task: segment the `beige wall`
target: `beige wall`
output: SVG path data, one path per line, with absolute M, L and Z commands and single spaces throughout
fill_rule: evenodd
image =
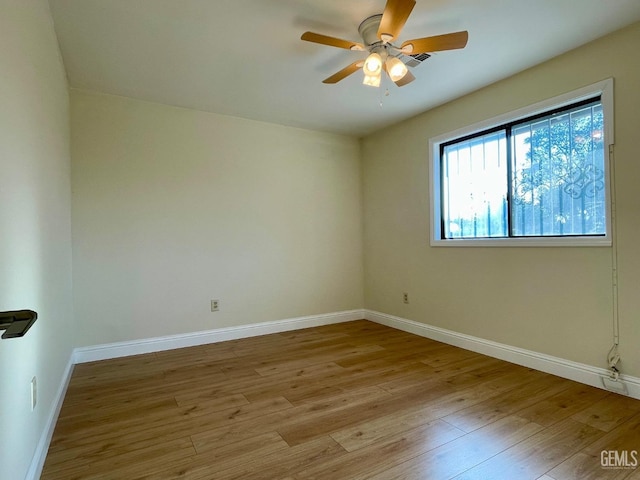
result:
M 356 139 L 148 103 L 119 97 L 72 91 L 71 121 L 73 170 L 73 244 L 75 313 L 82 324 L 81 346 L 197 331 L 353 309 L 363 308 L 362 233 L 359 145 Z M 220 300 L 220 312 L 210 312 L 210 299 Z
M 637 193 L 640 174 L 637 141 L 640 130 L 640 64 L 637 60 L 637 48 L 640 43 L 640 23 L 595 42 L 364 139 L 363 144 L 365 303 L 367 308 L 491 340 L 604 368 L 606 354 L 612 342 L 611 248 L 434 248 L 429 246 L 428 140 L 433 137 L 578 88 L 611 77 L 615 78 L 615 105 L 619 262 L 619 296 L 622 364 L 623 372 L 640 376 L 640 248 L 640 201 Z M 402 292 L 410 293 L 410 305 L 402 304 Z
M 25 477 L 38 442 L 44 430 L 71 354 L 75 331 L 72 316 L 71 283 L 70 170 L 68 110 L 68 93 L 65 76 L 46 0 L 0 0 L 0 300 L 0 310 L 34 309 L 40 317 L 24 338 L 0 340 L 0 479 L 21 479 Z M 37 376 L 38 398 L 35 410 L 31 412 L 30 383 L 33 376 Z

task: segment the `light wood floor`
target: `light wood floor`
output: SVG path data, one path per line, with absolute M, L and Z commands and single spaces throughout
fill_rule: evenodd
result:
M 640 479 L 640 470 L 601 468 L 601 450 L 640 451 L 640 401 L 611 393 L 368 322 L 360 321 L 75 366 L 41 479 L 265 479 L 389 480 L 394 479 L 509 479 Z

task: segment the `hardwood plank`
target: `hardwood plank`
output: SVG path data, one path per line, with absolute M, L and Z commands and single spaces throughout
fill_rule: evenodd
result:
M 600 429 L 604 431 L 609 432 L 619 425 L 640 412 L 640 404 L 637 400 L 614 393 L 610 393 L 599 401 L 595 403 L 571 417 L 576 420 Z
M 392 394 L 401 395 L 404 391 L 414 389 L 421 384 L 427 389 L 433 384 L 438 384 L 442 386 L 448 386 L 452 392 L 454 388 L 438 380 L 433 374 L 433 369 L 419 362 L 414 364 L 404 372 L 378 384 L 379 387 Z
M 552 468 L 565 460 L 603 435 L 602 431 L 568 418 L 549 428 L 545 429 L 455 477 L 456 480 L 496 480 L 500 479 L 509 480 L 516 478 L 521 480 L 536 479 Z
M 332 379 L 346 370 L 333 362 L 327 362 L 310 366 L 293 371 L 288 371 L 283 374 L 272 375 L 268 380 L 262 379 L 255 379 L 240 381 L 228 381 L 222 384 L 209 385 L 200 389 L 194 389 L 176 396 L 176 401 L 181 405 L 194 404 L 213 395 L 217 395 L 226 390 L 230 392 L 234 391 L 241 392 L 250 401 L 262 400 L 279 396 L 283 396 L 292 403 L 301 397 L 309 396 L 308 390 L 330 388 L 333 394 L 339 393 L 340 389 L 331 383 Z
M 282 441 L 282 437 L 276 432 L 268 432 L 261 434 L 255 435 L 242 439 L 237 442 L 225 442 L 224 444 L 203 442 L 203 441 L 192 441 L 198 455 L 207 452 L 207 458 L 212 461 L 223 459 L 229 459 L 234 457 L 247 451 L 253 451 L 257 448 L 266 443 Z
M 543 427 L 527 420 L 516 416 L 509 416 L 445 444 L 371 477 L 372 480 L 399 480 L 448 479 L 491 458 L 500 452 L 525 440 L 543 429 Z M 516 475 L 510 479 L 525 480 Z
M 356 450 L 345 455 L 316 467 L 302 470 L 295 475 L 295 479 L 329 479 L 329 478 L 354 480 L 360 478 L 366 478 L 428 451 L 463 435 L 463 432 L 440 420 L 435 421 L 395 435 L 387 437 L 381 441 Z
M 249 441 L 237 444 L 235 449 L 230 448 L 224 450 L 233 456 L 218 456 L 215 451 L 209 451 L 164 466 L 161 470 L 154 470 L 143 472 L 134 478 L 141 479 L 158 480 L 165 479 L 186 478 L 190 480 L 205 479 L 220 479 L 223 471 L 249 464 L 256 458 L 280 452 L 283 456 L 288 450 L 287 444 L 276 434 L 271 433 L 260 436 Z M 118 477 L 122 478 L 132 478 L 130 477 Z
M 253 420 L 272 413 L 280 413 L 292 407 L 283 397 L 270 400 L 243 405 L 224 410 L 219 410 L 215 407 L 209 408 L 200 405 L 195 407 L 179 407 L 169 414 L 144 416 L 136 419 L 119 422 L 102 423 L 86 428 L 60 434 L 53 439 L 57 448 L 81 448 L 86 445 L 98 442 L 106 443 L 123 439 L 132 443 L 149 441 L 154 438 L 173 437 L 181 437 L 188 434 L 194 434 L 213 429 L 228 427 L 247 420 Z
M 591 404 L 600 400 L 608 395 L 606 391 L 585 385 L 575 383 L 568 388 L 546 399 L 518 412 L 518 415 L 545 426 L 549 426 L 587 408 Z
M 515 414 L 519 411 L 538 403 L 553 395 L 569 388 L 572 384 L 564 379 L 539 372 L 536 378 L 517 388 L 508 391 L 497 399 L 492 398 L 456 412 L 442 418 L 447 422 L 465 431 L 470 432 L 499 419 L 511 414 Z
M 355 386 L 364 386 L 372 383 L 380 385 L 397 380 L 418 371 L 428 373 L 428 366 L 426 370 L 420 362 L 395 362 L 393 359 L 389 360 L 382 358 L 375 365 L 371 364 L 366 367 L 357 366 L 347 367 L 345 375 L 341 375 L 340 379 L 332 379 L 334 385 L 340 386 L 342 388 L 352 388 Z M 427 380 L 431 381 L 433 379 L 430 374 Z M 424 383 L 423 377 L 420 376 L 422 382 Z
M 403 364 L 413 364 L 419 362 L 424 364 L 423 360 L 433 353 L 433 351 L 445 347 L 440 345 L 435 346 L 412 348 L 406 348 L 398 350 L 390 349 L 380 342 L 377 344 L 384 347 L 383 351 L 374 352 L 353 357 L 339 360 L 339 365 L 345 368 L 354 369 L 373 369 L 388 366 L 392 363 L 396 365 Z
M 484 358 L 488 358 L 478 353 L 444 344 L 442 344 L 442 348 L 434 352 L 422 361 L 426 364 L 435 368 L 442 367 L 465 360 L 470 360 L 474 359 L 479 360 Z
M 285 410 L 271 413 L 250 419 L 250 422 L 240 422 L 219 427 L 204 428 L 190 436 L 196 448 L 201 448 L 203 443 L 209 444 L 208 448 L 214 448 L 218 445 L 222 445 L 245 439 L 250 436 L 280 429 L 285 427 L 298 425 L 307 420 L 311 422 L 328 414 L 337 415 L 345 409 L 353 405 L 359 405 L 388 394 L 376 386 L 339 395 L 317 402 L 310 402 Z
M 326 363 L 336 358 L 340 359 L 354 357 L 372 352 L 380 352 L 384 348 L 377 345 L 367 345 L 354 347 L 346 346 L 335 349 L 326 350 L 313 354 L 308 354 L 293 360 L 288 359 L 284 360 L 276 360 L 269 362 L 261 362 L 266 365 L 254 369 L 261 375 L 266 376 L 271 375 L 292 370 L 296 370 L 308 366 L 321 363 Z
M 433 369 L 434 374 L 444 379 L 452 378 L 456 376 L 475 371 L 488 371 L 497 368 L 509 365 L 498 359 L 488 357 L 484 357 L 477 354 L 468 356 L 459 352 L 449 352 L 446 357 L 445 364 L 440 363 L 437 361 L 422 361 L 427 365 Z
M 191 457 L 196 453 L 189 438 L 181 439 L 155 443 L 144 448 L 118 451 L 107 456 L 106 458 L 94 455 L 80 456 L 64 463 L 50 463 L 45 465 L 46 474 L 40 478 L 55 480 L 65 480 L 75 478 L 118 478 L 117 472 L 121 470 L 128 471 L 133 463 L 141 468 L 158 462 L 158 458 L 167 463 Z
M 244 465 L 237 465 L 215 476 L 221 480 L 243 480 L 249 478 L 253 480 L 269 480 L 278 479 L 305 469 L 323 465 L 333 460 L 340 460 L 346 452 L 334 441 L 329 437 L 320 437 L 317 439 L 288 449 L 284 457 L 277 452 L 273 454 L 260 456 L 253 456 L 253 460 Z M 207 479 L 212 477 L 202 477 Z
M 516 381 L 518 376 L 527 374 L 527 369 L 504 362 L 496 363 L 492 362 L 492 366 L 488 368 L 481 367 L 451 376 L 445 375 L 444 381 L 449 384 L 460 389 L 464 389 L 471 388 L 477 385 L 490 385 L 495 380 L 499 381 L 505 377 L 512 378 Z
M 625 452 L 640 451 L 640 413 L 620 425 L 617 431 L 607 433 L 598 440 L 558 465 L 547 474 L 562 479 L 622 479 L 630 475 L 633 469 L 603 469 L 601 463 L 601 452 L 606 451 Z M 637 459 L 640 461 L 640 454 Z
M 69 424 L 76 426 L 79 422 L 109 420 L 115 416 L 120 418 L 135 417 L 155 411 L 175 408 L 177 404 L 174 397 L 168 396 L 163 396 L 159 398 L 153 397 L 148 397 L 132 401 L 114 402 L 90 405 L 91 408 L 87 408 L 88 404 L 68 406 L 64 408 L 59 417 L 58 422 L 58 426 L 62 427 Z
M 278 431 L 291 446 L 306 442 L 316 437 L 330 433 L 344 427 L 358 422 L 365 418 L 371 418 L 381 413 L 390 411 L 398 407 L 398 400 L 380 388 L 380 393 L 376 397 L 361 402 L 353 402 L 338 409 L 332 409 L 312 418 L 305 416 L 278 428 Z M 416 394 L 410 401 L 418 398 L 421 394 Z
M 386 415 L 380 415 L 361 423 L 334 431 L 330 435 L 348 451 L 354 451 L 365 446 L 378 442 L 388 436 L 400 434 L 400 433 L 420 426 L 438 419 L 487 398 L 473 391 L 448 393 L 444 394 L 436 390 L 432 398 L 425 398 L 424 402 L 416 404 L 407 404 L 401 409 L 397 409 L 393 412 Z M 448 392 L 448 387 L 442 387 Z
M 626 476 L 626 480 L 640 480 L 640 467 L 637 467 L 635 470 L 631 471 L 631 472 L 627 478 Z M 639 452 L 640 454 L 640 449 Z
M 606 469 L 601 466 L 600 454 L 596 456 L 587 454 L 583 452 L 578 452 L 550 471 L 547 476 L 550 478 L 558 480 L 620 480 L 628 477 L 631 471 L 624 469 Z

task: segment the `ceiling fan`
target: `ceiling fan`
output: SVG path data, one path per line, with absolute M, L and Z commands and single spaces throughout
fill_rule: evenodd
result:
M 468 40 L 468 32 L 464 31 L 404 41 L 399 47 L 391 43 L 397 39 L 415 5 L 415 0 L 387 0 L 383 13 L 369 17 L 362 22 L 358 29 L 364 43 L 359 43 L 311 32 L 306 32 L 301 36 L 302 40 L 336 47 L 354 51 L 369 51 L 369 56 L 364 60 L 356 61 L 322 81 L 327 84 L 335 84 L 362 68 L 364 75 L 363 84 L 376 87 L 380 86 L 383 69 L 396 85 L 403 86 L 416 79 L 401 59 L 405 54 L 410 56 L 425 53 L 464 48 Z

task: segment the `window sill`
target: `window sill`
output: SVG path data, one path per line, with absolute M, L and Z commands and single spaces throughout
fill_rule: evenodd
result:
M 551 237 L 545 238 L 541 237 L 531 238 L 489 238 L 467 239 L 449 239 L 445 240 L 437 239 L 432 239 L 430 243 L 431 247 L 611 247 L 612 243 L 611 238 L 607 236 L 601 237 Z

